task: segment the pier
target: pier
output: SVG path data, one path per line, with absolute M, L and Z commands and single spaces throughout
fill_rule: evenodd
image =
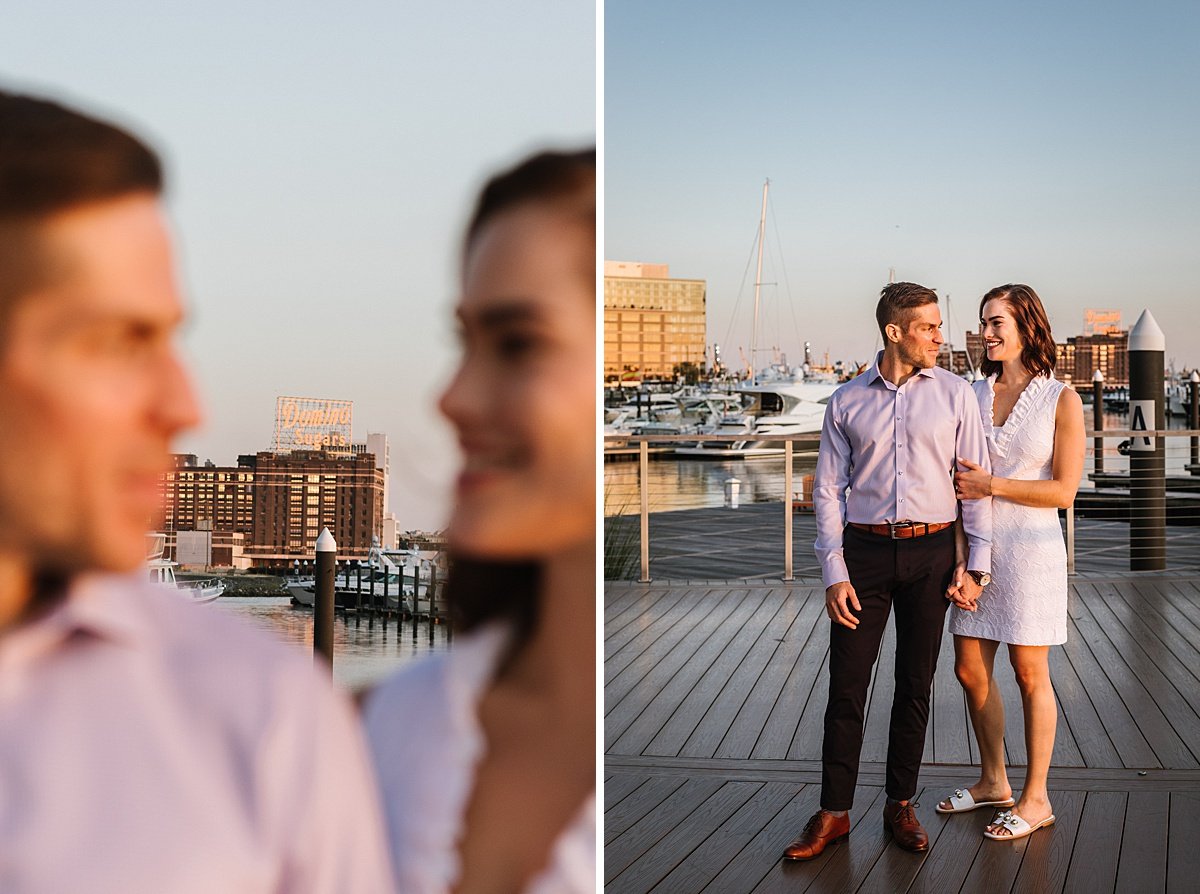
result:
M 818 564 L 811 548 L 816 522 L 797 495 L 804 472 L 750 470 L 751 499 L 737 508 L 688 503 L 656 477 L 658 491 L 605 494 L 619 508 L 605 519 L 606 555 L 624 569 L 604 587 L 605 884 L 611 894 L 687 892 L 797 892 L 1194 891 L 1200 874 L 1200 513 L 1191 467 L 1184 464 L 1197 431 L 1150 433 L 1168 440 L 1170 486 L 1162 513 L 1163 569 L 1136 572 L 1129 569 L 1140 534 L 1130 522 L 1129 485 L 1115 441 L 1102 447 L 1108 471 L 1090 450 L 1081 501 L 1061 518 L 1070 561 L 1068 642 L 1052 648 L 1049 661 L 1058 704 L 1058 728 L 1049 785 L 1057 823 L 1017 842 L 988 842 L 981 834 L 993 811 L 939 816 L 935 803 L 978 779 L 978 752 L 962 691 L 954 675 L 952 636 L 945 635 L 936 677 L 917 801 L 932 847 L 922 855 L 892 846 L 880 820 L 895 647 L 894 627 L 885 636 L 868 696 L 861 770 L 849 838 L 809 863 L 782 862 L 781 853 L 819 806 L 822 724 L 827 692 L 828 622 Z M 1006 708 L 1006 751 L 1014 792 L 1022 787 L 1026 754 L 1019 692 L 1003 648 L 995 665 Z M 693 475 L 699 486 L 711 487 L 712 474 Z
M 809 863 L 782 863 L 779 855 L 818 806 L 828 627 L 821 584 L 774 581 L 609 583 L 605 597 L 605 883 L 608 892 L 1093 891 L 1193 891 L 1200 874 L 1200 617 L 1200 573 L 1144 574 L 1093 572 L 1071 578 L 1068 643 L 1051 649 L 1051 669 L 1060 711 L 1050 783 L 1057 824 L 1018 842 L 992 842 L 981 838 L 991 810 L 944 817 L 934 812 L 936 802 L 977 779 L 977 753 L 961 689 L 953 673 L 952 637 L 945 636 L 933 692 L 917 810 L 932 839 L 927 854 L 911 854 L 890 844 L 880 820 L 895 638 L 889 626 L 868 698 L 862 764 L 849 839 Z M 1019 693 L 1002 650 L 995 663 L 1006 707 L 1006 748 L 1014 790 L 1021 786 L 1025 751 Z

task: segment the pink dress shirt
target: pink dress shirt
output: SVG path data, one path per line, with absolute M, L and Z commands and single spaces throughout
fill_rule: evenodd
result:
M 211 605 L 190 605 L 174 592 L 139 578 L 97 576 L 75 582 L 66 600 L 42 618 L 0 635 L 0 890 L 8 894 L 83 892 L 90 894 L 238 894 L 242 892 L 386 892 L 393 891 L 375 786 L 358 725 L 348 702 L 313 666 L 313 658 Z
M 991 469 L 983 426 L 974 392 L 966 381 L 941 368 L 922 369 L 898 388 L 879 374 L 879 354 L 873 367 L 838 388 L 829 400 L 824 419 L 814 485 L 814 508 L 817 525 L 816 551 L 827 587 L 849 578 L 843 555 L 843 530 L 847 522 L 871 524 L 904 521 L 936 523 L 955 521 L 959 511 L 952 481 L 957 456 Z M 991 502 L 989 498 L 962 503 L 963 526 L 969 542 L 969 569 L 990 571 Z

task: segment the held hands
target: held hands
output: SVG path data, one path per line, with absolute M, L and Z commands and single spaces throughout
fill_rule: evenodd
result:
M 973 577 L 966 573 L 966 562 L 959 562 L 954 569 L 945 596 L 961 609 L 974 612 L 977 608 L 977 601 L 982 592 L 982 587 L 976 583 Z
M 966 471 L 956 471 L 954 475 L 955 492 L 958 500 L 973 500 L 992 496 L 992 475 L 977 464 L 958 456 L 958 464 L 965 467 Z
M 841 581 L 827 588 L 826 593 L 826 608 L 829 619 L 854 631 L 860 622 L 849 610 L 851 605 L 855 611 L 861 611 L 861 607 L 853 587 L 849 581 Z

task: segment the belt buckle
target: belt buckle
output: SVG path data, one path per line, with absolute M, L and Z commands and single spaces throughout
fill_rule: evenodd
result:
M 889 531 L 889 536 L 891 540 L 906 539 L 904 538 L 898 537 L 896 533 L 898 529 L 908 529 L 911 531 L 915 524 L 910 520 L 902 522 L 888 523 Z

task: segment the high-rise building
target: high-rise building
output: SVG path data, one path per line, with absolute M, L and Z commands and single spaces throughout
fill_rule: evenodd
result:
M 648 378 L 672 379 L 688 364 L 698 370 L 703 366 L 706 340 L 706 280 L 669 278 L 669 265 L 606 261 L 604 281 L 604 372 L 607 380 L 615 380 L 629 373 Z

